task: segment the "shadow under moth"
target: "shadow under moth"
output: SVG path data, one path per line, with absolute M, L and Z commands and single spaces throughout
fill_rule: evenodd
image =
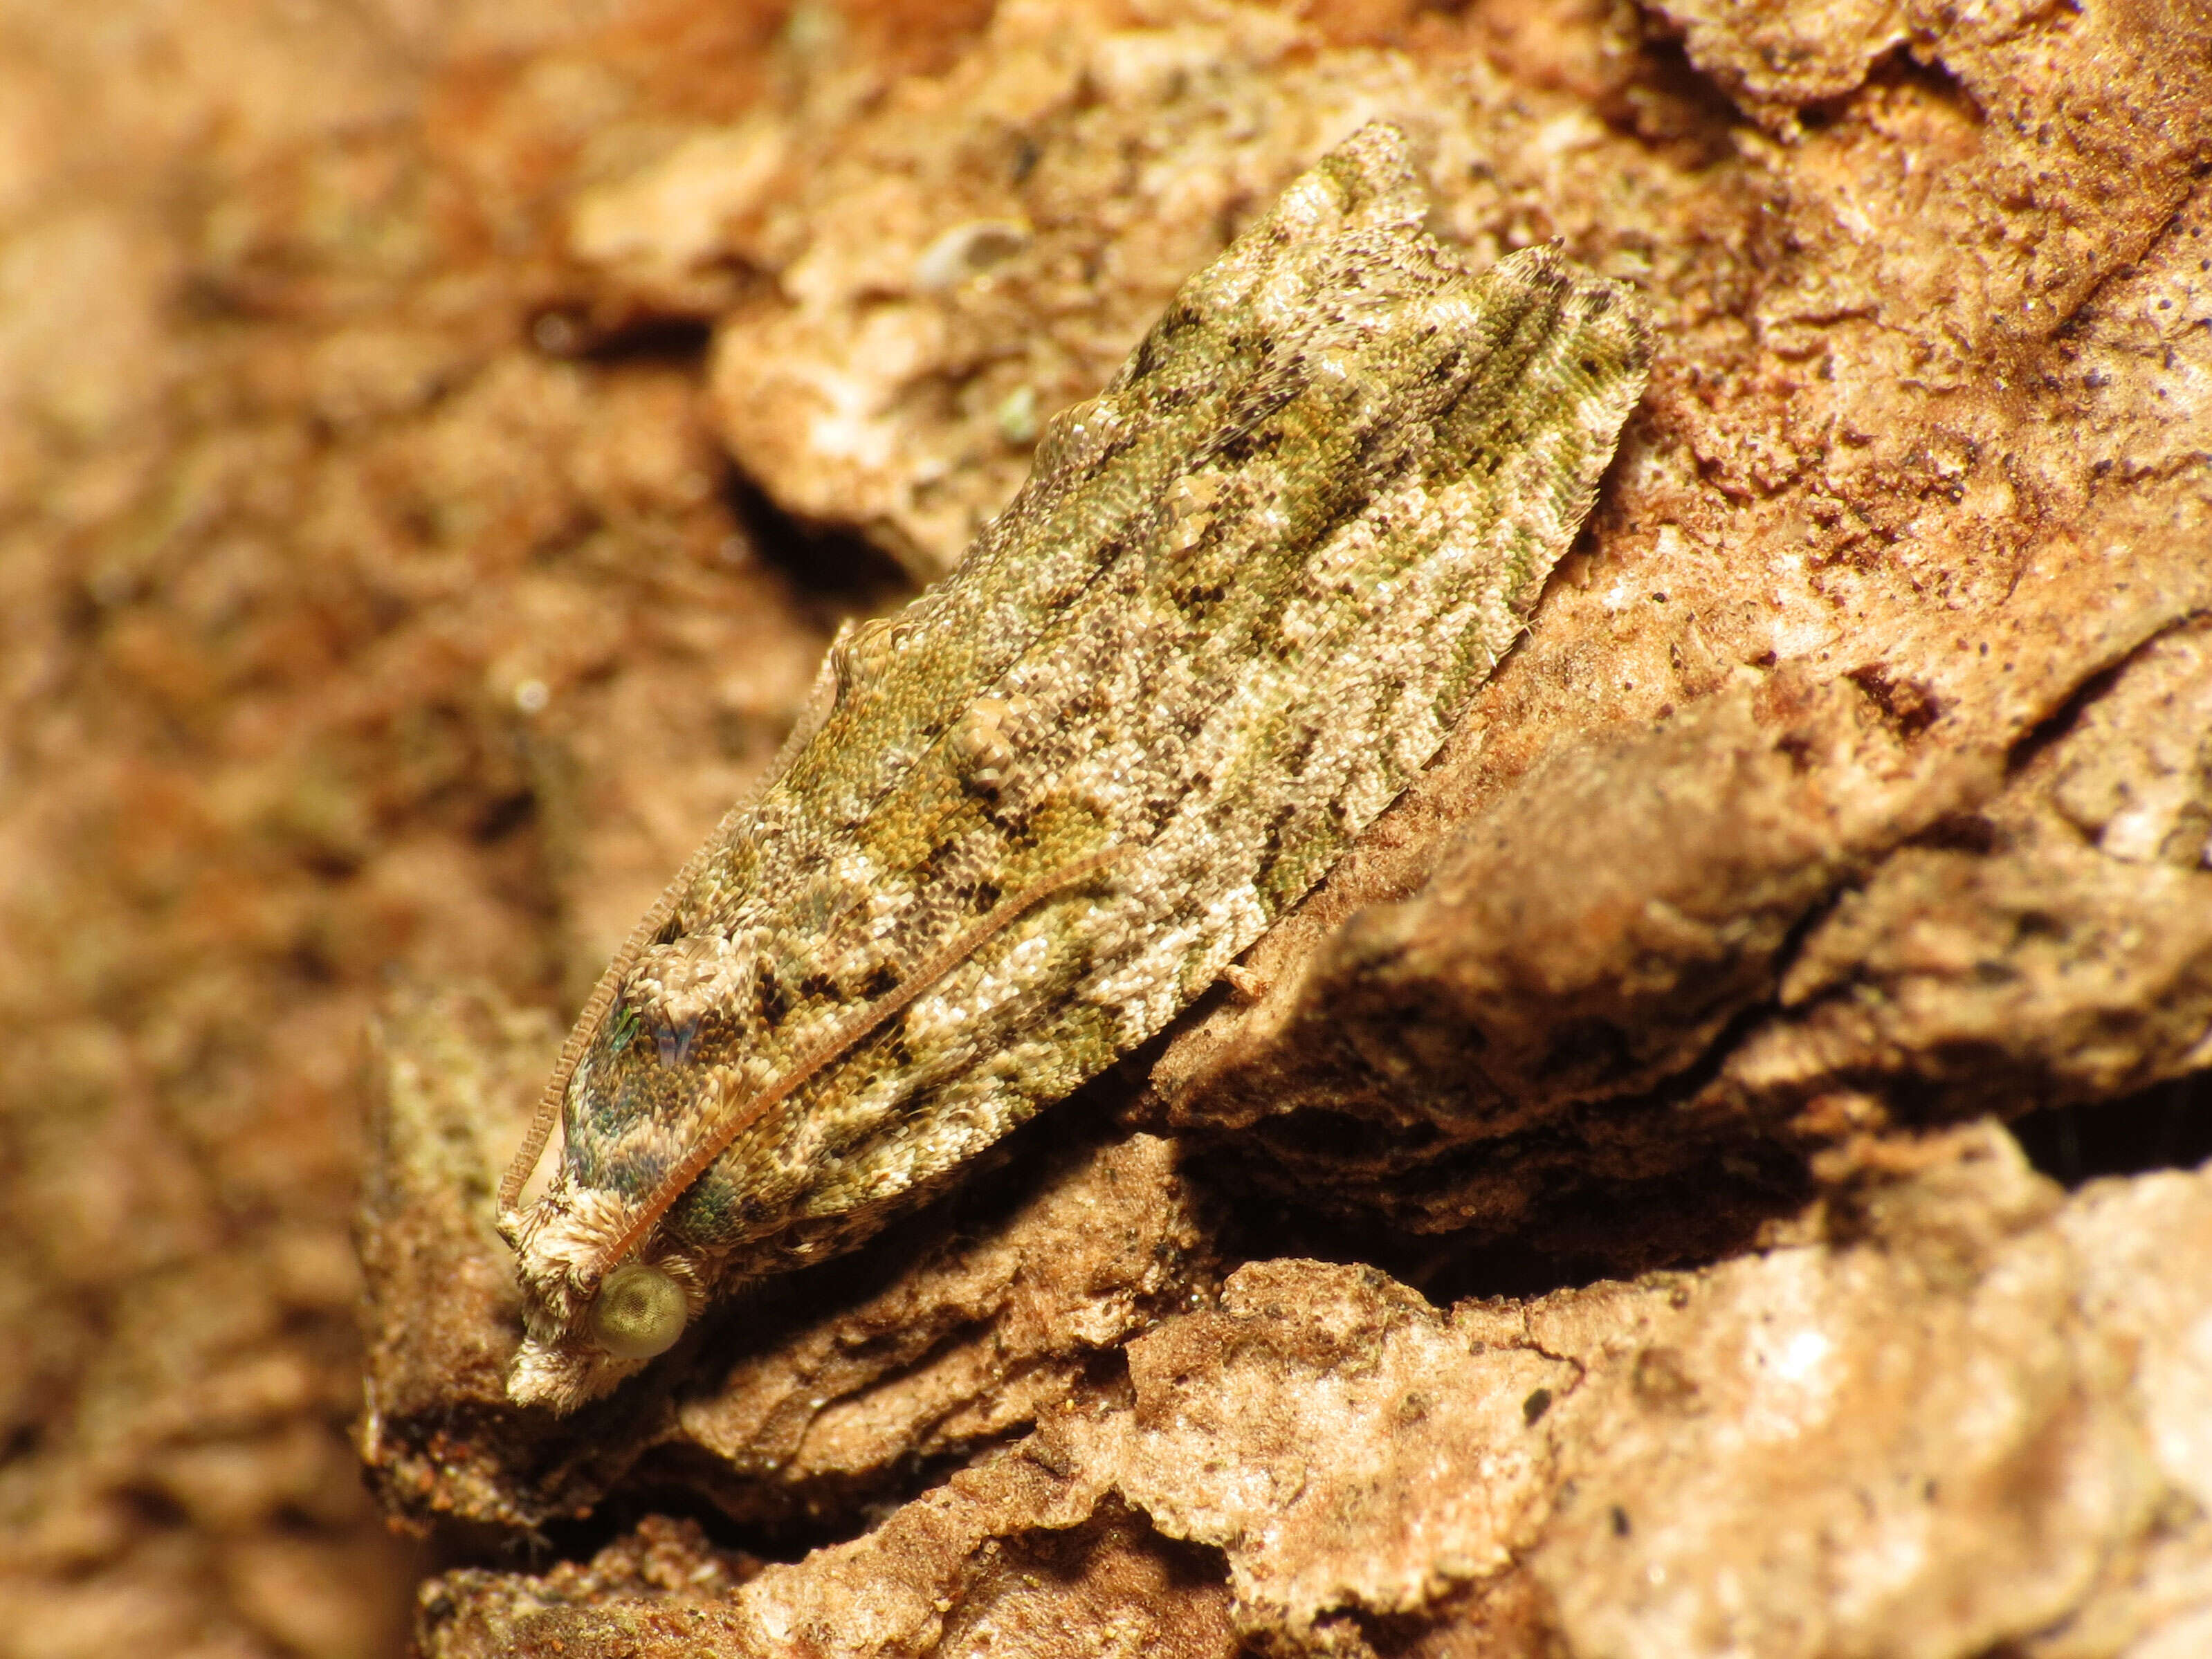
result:
M 514 1399 L 565 1411 L 605 1392 L 672 1343 L 712 1301 L 751 1279 L 851 1247 L 953 1178 L 976 1153 L 1164 1028 L 1312 886 L 1429 761 L 1519 632 L 1549 571 L 1581 524 L 1646 373 L 1647 329 L 1631 292 L 1534 246 L 1470 276 L 1422 228 L 1425 204 L 1395 128 L 1374 124 L 1334 149 L 1182 290 L 1107 389 L 1050 422 L 1024 488 L 947 576 L 896 615 L 840 633 L 796 732 L 762 787 L 720 822 L 610 965 L 571 1034 L 500 1199 L 500 1229 L 518 1253 L 527 1332 L 508 1380 Z M 519 1199 L 557 1120 L 565 1149 L 544 1196 L 525 1211 Z

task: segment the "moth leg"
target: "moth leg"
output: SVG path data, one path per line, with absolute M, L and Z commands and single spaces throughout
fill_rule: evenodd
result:
M 1263 1000 L 1273 982 L 1268 976 L 1243 963 L 1231 962 L 1221 969 L 1219 977 L 1226 983 L 1234 1000 L 1240 1005 L 1249 1006 Z

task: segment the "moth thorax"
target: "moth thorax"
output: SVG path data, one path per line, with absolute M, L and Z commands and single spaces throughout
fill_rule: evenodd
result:
M 640 1359 L 655 1357 L 672 1346 L 681 1335 L 689 1318 L 688 1297 L 676 1279 L 659 1267 L 633 1261 L 618 1266 L 607 1274 L 591 1308 L 588 1321 L 591 1337 L 606 1352 L 620 1358 Z
M 707 1012 L 740 1001 L 749 990 L 757 963 L 750 939 L 702 933 L 642 951 L 627 988 L 626 998 L 655 1023 L 673 1028 L 695 1023 Z
M 848 688 L 878 678 L 915 631 L 912 623 L 902 616 L 872 618 L 851 627 L 832 645 L 840 684 Z
M 1029 699 L 1018 696 L 1007 699 L 987 697 L 977 700 L 957 721 L 948 735 L 950 746 L 966 779 L 979 788 L 995 789 L 1009 777 L 1018 761 L 1018 741 L 1024 721 L 1033 707 Z

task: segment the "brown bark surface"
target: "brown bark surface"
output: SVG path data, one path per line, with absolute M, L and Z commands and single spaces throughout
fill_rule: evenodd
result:
M 1528 3 L 597 3 L 58 9 L 0 6 L 0 1653 L 362 1656 L 539 1654 L 2134 1655 L 2212 1650 L 2212 15 L 2200 7 Z M 854 1256 L 763 1289 L 600 1409 L 556 1420 L 504 1404 L 515 1296 L 487 1199 L 574 1000 L 653 891 L 781 739 L 833 623 L 941 569 L 1018 483 L 1039 421 L 1099 385 L 1174 289 L 1330 142 L 1378 115 L 1412 133 L 1443 234 L 1476 263 L 1544 238 L 1645 293 L 1661 345 L 1591 526 L 1443 758 L 1171 1040 L 1045 1116 L 953 1197 Z

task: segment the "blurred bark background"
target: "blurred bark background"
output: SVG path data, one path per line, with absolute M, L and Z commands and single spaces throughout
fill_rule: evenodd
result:
M 2212 15 L 2201 5 L 1317 1 L 1301 6 L 1063 1 L 9 3 L 0 27 L 0 1654 L 210 1656 L 673 1652 L 2191 1655 L 2212 1644 Z M 1539 239 L 1643 289 L 1661 327 L 1656 369 L 1588 532 L 1440 765 L 1198 1018 L 1024 1136 L 999 1167 L 876 1249 L 774 1288 L 587 1424 L 521 1419 L 498 1394 L 514 1309 L 484 1186 L 584 985 L 696 838 L 775 749 L 839 617 L 895 605 L 1018 486 L 1039 421 L 1098 386 L 1173 291 L 1327 145 L 1373 116 L 1401 121 L 1433 187 L 1436 230 L 1477 264 Z

